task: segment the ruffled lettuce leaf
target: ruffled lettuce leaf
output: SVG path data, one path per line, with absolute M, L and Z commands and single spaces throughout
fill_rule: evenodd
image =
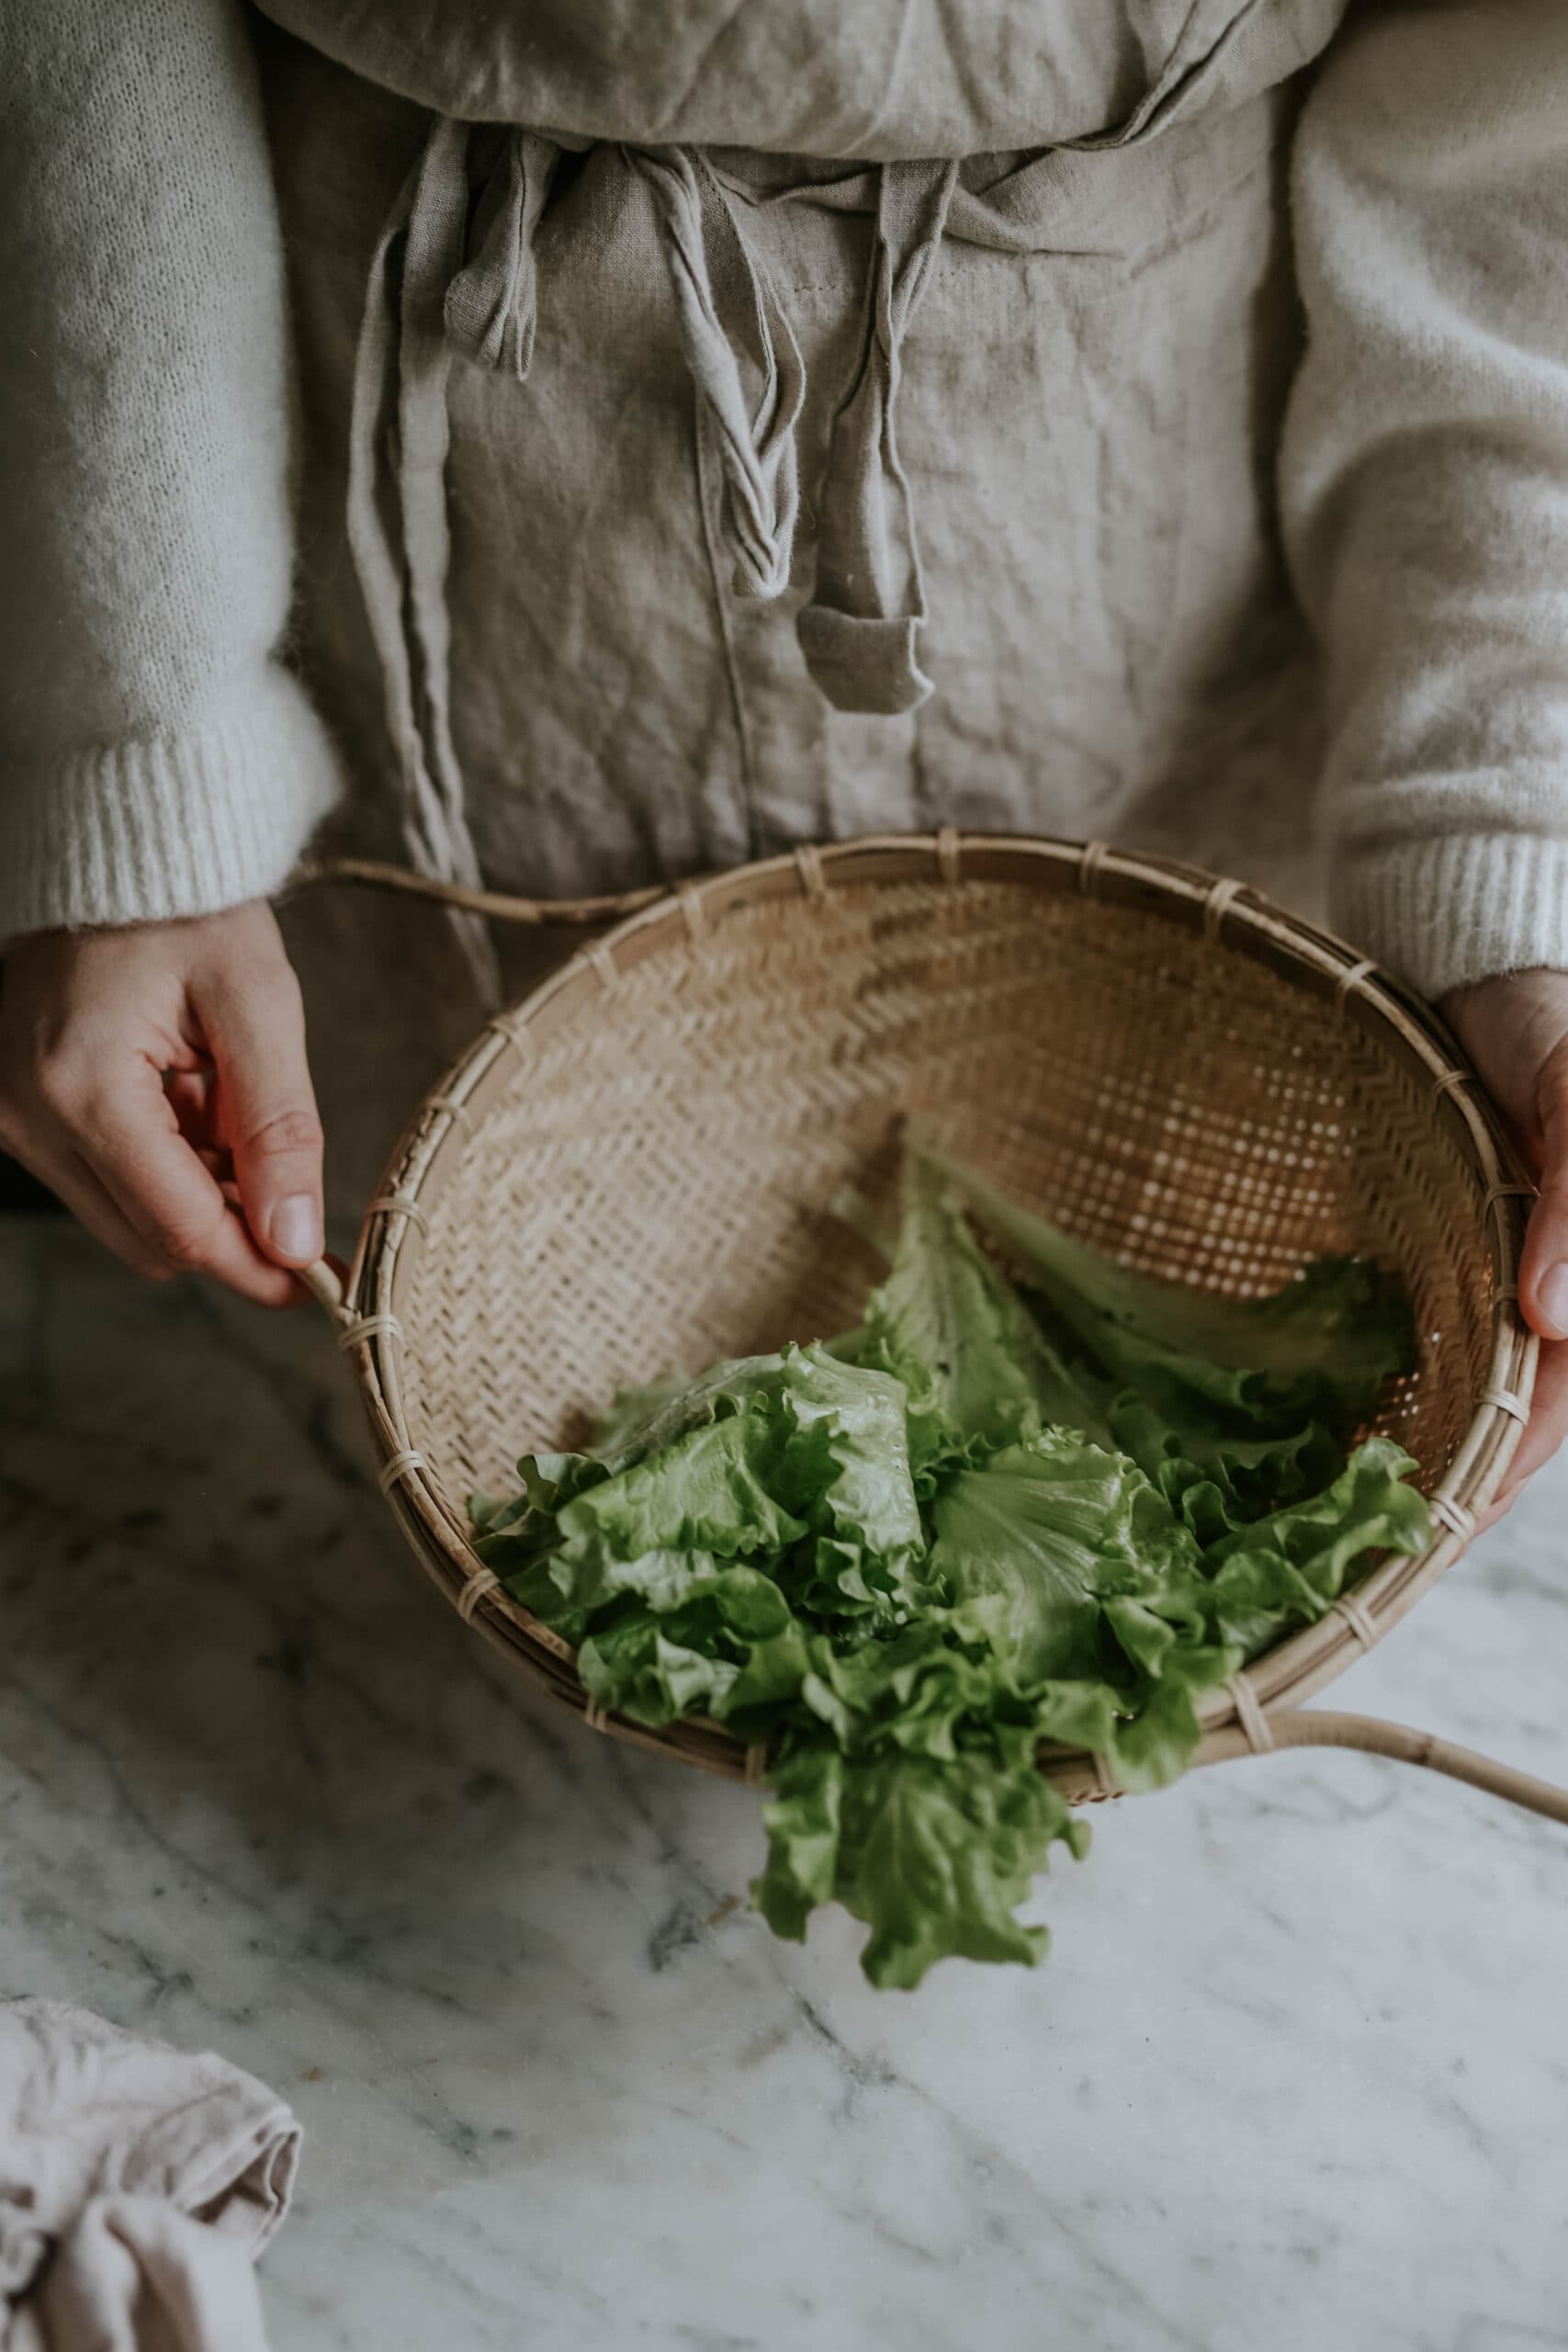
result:
M 931 1470 L 977 1450 L 1004 1447 L 1058 1420 L 1104 1435 L 1101 1408 L 1074 1380 L 1068 1367 L 1010 1283 L 987 1261 L 971 1228 L 960 1193 L 930 1160 L 911 1157 L 906 1164 L 901 1220 L 890 1272 L 870 1297 L 855 1343 L 857 1362 L 876 1364 L 900 1379 L 908 1394 L 911 1448 L 918 1469 Z
M 557 1512 L 563 1547 L 575 1556 L 593 1558 L 608 1569 L 653 1551 L 699 1551 L 731 1557 L 776 1554 L 806 1534 L 806 1523 L 789 1510 L 781 1494 L 787 1435 L 779 1415 L 760 1406 L 726 1414 L 688 1430 L 664 1448 L 580 1492 Z
M 622 1417 L 604 1455 L 529 1455 L 518 1466 L 532 1510 L 509 1524 L 488 1504 L 477 1548 L 526 1605 L 549 1623 L 604 1606 L 620 1594 L 640 1594 L 660 1608 L 676 1605 L 690 1577 L 708 1574 L 719 1561 L 756 1560 L 802 1595 L 818 1613 L 898 1623 L 920 1603 L 924 1588 L 918 1568 L 927 1545 L 911 1476 L 903 1386 L 886 1373 L 842 1363 L 817 1346 L 720 1365 L 633 1427 Z
M 1344 1589 L 1355 1564 L 1371 1549 L 1416 1555 L 1431 1543 L 1430 1510 L 1420 1491 L 1406 1482 L 1418 1466 L 1411 1456 L 1387 1437 L 1374 1436 L 1357 1448 L 1337 1477 L 1322 1492 L 1223 1539 L 1207 1553 L 1205 1601 L 1213 1626 L 1253 1657 L 1292 1627 L 1317 1622 Z
M 698 1385 L 680 1371 L 671 1370 L 647 1384 L 623 1385 L 595 1431 L 595 1449 L 608 1460 L 638 1450 L 638 1440 L 656 1425 L 670 1408 L 678 1406 Z M 733 1368 L 728 1363 L 719 1368 L 727 1372 Z
M 1202 1403 L 1157 1405 L 1134 1388 L 1118 1396 L 1108 1413 L 1111 1441 L 1145 1471 L 1201 1544 L 1207 1544 L 1284 1505 L 1310 1496 L 1333 1480 L 1345 1459 L 1345 1443 L 1323 1420 L 1312 1419 L 1281 1433 L 1259 1436 L 1242 1434 Z
M 1008 1199 L 987 1179 L 941 1152 L 921 1150 L 937 1177 L 955 1187 L 1015 1268 L 1030 1307 L 1081 1390 L 1101 1401 L 1101 1426 L 1090 1431 L 1136 1461 L 1204 1546 L 1325 1489 L 1339 1473 L 1354 1433 L 1371 1418 L 1384 1383 L 1414 1363 L 1413 1318 L 1395 1283 L 1364 1260 L 1342 1258 L 1318 1261 L 1270 1297 L 1241 1300 L 1154 1278 L 1116 1264 Z
M 967 1749 L 947 1763 L 895 1749 L 851 1758 L 823 1746 L 804 1749 L 782 1768 L 765 1818 L 770 1842 L 768 1865 L 752 1892 L 774 1932 L 799 1940 L 815 1905 L 834 1897 L 871 1928 L 861 1965 L 876 1986 L 914 1987 L 935 1962 L 947 1957 L 1036 1964 L 1046 1945 L 1045 1928 L 1021 1926 L 1013 1916 L 1056 1839 L 1081 1854 L 1088 1833 L 1037 1770 L 1030 1748 L 1021 1743 L 1006 1755 L 992 1748 Z
M 1372 1412 L 1383 1380 L 1414 1363 L 1414 1330 L 1409 1306 L 1397 1284 L 1368 1261 L 1348 1256 L 1316 1261 L 1272 1296 L 1246 1300 L 1157 1279 L 1117 1263 L 1010 1201 L 981 1174 L 924 1145 L 919 1155 L 953 1185 L 1007 1253 L 1021 1280 L 1118 1390 L 1132 1389 L 1177 1425 L 1205 1405 L 1216 1427 L 1251 1437 L 1286 1434 L 1315 1418 L 1347 1436 Z
M 592 1698 L 654 1728 L 695 1713 L 724 1720 L 750 1707 L 774 1705 L 797 1694 L 812 1662 L 813 1638 L 795 1617 L 778 1584 L 752 1566 L 709 1566 L 662 1607 L 657 1596 L 615 1611 L 581 1645 L 578 1669 Z
M 1101 1681 L 1112 1668 L 1115 1652 L 1107 1648 L 1102 1603 L 1115 1593 L 1142 1591 L 1160 1573 L 1155 1563 L 1184 1547 L 1182 1567 L 1197 1565 L 1197 1548 L 1134 1462 L 1066 1439 L 1064 1444 L 1011 1447 L 976 1470 L 961 1470 L 931 1507 L 931 1566 L 950 1598 L 1025 1688 L 1055 1679 Z M 1149 1546 L 1147 1564 L 1139 1555 L 1134 1520 L 1142 1516 Z
M 1202 1600 L 1202 1566 L 1197 1544 L 1164 1498 L 1132 1462 L 1060 1431 L 1050 1431 L 957 1476 L 934 1504 L 931 1568 L 951 1601 L 954 1629 L 985 1642 L 1016 1689 L 1033 1699 L 1039 1735 L 1097 1750 L 1129 1788 L 1161 1785 L 1186 1769 L 1201 1734 L 1195 1701 L 1236 1669 L 1241 1653 L 1224 1638 L 1214 1640 Z
M 715 1539 L 710 1548 L 743 1552 L 776 1549 L 805 1531 L 862 1547 L 888 1557 L 923 1550 L 923 1532 L 909 1472 L 905 1394 L 899 1382 L 882 1371 L 844 1364 L 816 1345 L 728 1367 L 722 1384 L 710 1379 L 664 1408 L 609 1481 L 579 1495 L 560 1516 L 568 1538 L 592 1524 L 627 1558 L 649 1526 L 670 1525 L 705 1506 L 694 1473 L 706 1442 L 716 1456 L 748 1465 L 732 1504 L 720 1506 L 729 1544 Z
M 1057 1678 L 1097 1680 L 1109 1671 L 1101 1604 L 1111 1594 L 1148 1590 L 1174 1574 L 1190 1576 L 1197 1569 L 1197 1546 L 1157 1491 L 1129 1459 L 1087 1443 L 1069 1431 L 1053 1430 L 957 1474 L 933 1503 L 931 1569 L 950 1602 L 967 1606 L 969 1623 L 986 1625 L 987 1641 L 1025 1686 Z

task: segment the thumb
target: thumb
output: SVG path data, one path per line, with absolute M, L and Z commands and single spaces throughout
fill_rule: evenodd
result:
M 318 1260 L 323 1249 L 322 1135 L 309 1069 L 300 990 L 268 910 L 257 910 L 265 920 L 243 955 L 223 955 L 205 977 L 195 1001 L 216 1069 L 221 1129 L 232 1157 L 236 1184 L 248 1226 L 258 1247 L 279 1263 L 299 1269 Z
M 1551 1340 L 1568 1338 L 1568 1038 L 1554 1046 L 1540 1070 L 1536 1100 L 1540 1150 L 1540 1193 L 1532 1210 L 1520 1272 L 1520 1301 L 1528 1320 L 1541 1336 Z

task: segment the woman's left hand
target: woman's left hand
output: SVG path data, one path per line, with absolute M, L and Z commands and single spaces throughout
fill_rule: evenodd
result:
M 1511 1125 L 1541 1189 L 1531 1213 L 1519 1278 L 1519 1302 L 1526 1319 L 1542 1340 L 1529 1421 L 1500 1491 L 1482 1524 L 1490 1524 L 1510 1507 L 1523 1484 L 1555 1452 L 1568 1431 L 1568 972 L 1534 969 L 1492 979 L 1452 992 L 1444 1001 L 1445 1012 L 1491 1095 Z

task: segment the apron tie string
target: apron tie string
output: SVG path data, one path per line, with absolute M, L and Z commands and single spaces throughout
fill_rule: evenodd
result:
M 622 149 L 626 160 L 647 184 L 657 206 L 684 354 L 699 397 L 699 433 L 716 453 L 723 484 L 722 521 L 735 560 L 734 587 L 741 594 L 770 601 L 788 588 L 799 502 L 795 432 L 805 393 L 805 370 L 793 329 L 765 266 L 748 243 L 728 194 L 700 151 L 670 147 Z M 742 375 L 742 351 L 759 385 L 754 400 L 749 399 Z
M 348 537 L 380 667 L 387 727 L 401 774 L 403 845 L 417 873 L 477 888 L 482 883 L 449 723 L 449 634 L 446 594 L 450 546 L 444 477 L 449 434 L 446 391 L 451 352 L 445 312 L 447 290 L 462 267 L 468 220 L 469 125 L 438 116 L 392 208 L 373 255 L 353 377 L 347 513 Z M 493 944 L 480 918 L 455 911 L 450 919 L 486 1010 L 498 1006 L 502 992 Z M 392 499 L 382 497 L 383 469 L 391 475 Z
M 840 709 L 892 715 L 919 707 L 933 689 L 918 663 L 918 644 L 927 614 L 911 496 L 898 454 L 895 425 L 903 337 L 931 277 L 957 177 L 957 163 L 884 163 L 879 175 L 874 248 L 863 344 L 855 376 L 834 420 L 821 499 L 815 594 L 796 625 L 807 668 L 827 699 Z

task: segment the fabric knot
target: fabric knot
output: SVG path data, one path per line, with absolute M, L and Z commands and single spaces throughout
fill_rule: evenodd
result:
M 904 335 L 932 274 L 957 176 L 956 162 L 886 163 L 881 168 L 865 332 L 856 373 L 834 419 L 822 494 L 815 596 L 798 618 L 797 632 L 808 670 L 829 701 L 840 709 L 892 714 L 916 707 L 932 688 L 918 664 L 918 642 L 926 615 L 911 495 L 898 456 L 895 422 Z
M 453 343 L 471 360 L 525 380 L 532 360 L 537 319 L 537 277 L 533 250 L 534 236 L 562 151 L 553 141 L 517 128 L 502 132 L 500 147 L 490 163 L 464 246 L 470 255 L 447 284 L 444 308 L 446 329 Z M 469 143 L 468 164 L 475 161 L 476 136 Z
M 799 505 L 795 431 L 805 394 L 805 371 L 795 336 L 768 272 L 741 231 L 730 197 L 700 151 L 671 147 L 622 150 L 649 187 L 658 208 L 683 350 L 699 398 L 699 430 L 716 448 L 724 486 L 724 522 L 734 557 L 737 592 L 764 600 L 779 596 L 788 585 Z M 746 374 L 756 387 L 749 395 Z

